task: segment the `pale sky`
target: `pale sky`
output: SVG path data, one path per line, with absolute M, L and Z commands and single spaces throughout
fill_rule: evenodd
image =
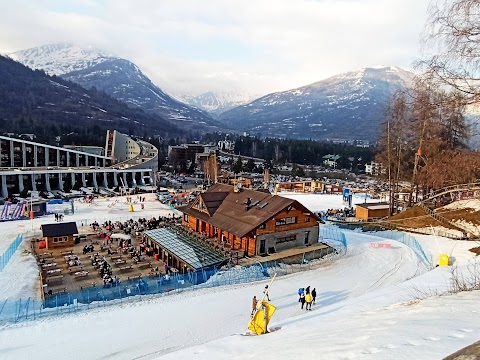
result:
M 4 54 L 49 43 L 66 42 L 93 46 L 134 62 L 160 87 L 176 95 L 197 94 L 208 91 L 239 91 L 259 95 L 309 84 L 339 73 L 373 65 L 391 65 L 410 70 L 413 60 L 419 57 L 419 40 L 426 18 L 427 0 L 176 0 L 0 0 L 0 53 Z

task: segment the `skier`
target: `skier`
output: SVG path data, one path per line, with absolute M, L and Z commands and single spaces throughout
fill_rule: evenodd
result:
M 310 292 L 310 286 L 307 286 L 306 290 L 305 288 L 305 294 L 309 294 Z
M 314 288 L 311 293 L 312 297 L 312 303 L 315 303 L 316 295 L 317 295 L 316 293 L 316 289 Z
M 306 289 L 302 288 L 299 288 L 298 290 L 299 300 L 297 301 L 301 302 L 301 298 L 302 294 L 306 293 L 303 291 Z
M 269 295 L 268 291 L 269 291 L 268 285 L 266 285 L 264 290 L 263 292 L 267 298 L 268 301 L 270 301 Z
M 257 306 L 257 300 L 255 295 L 252 300 L 252 309 L 251 316 L 253 316 L 256 310 Z
M 309 293 L 308 292 L 305 296 L 304 301 L 305 299 L 306 305 L 305 310 L 311 310 L 312 300 L 312 295 Z

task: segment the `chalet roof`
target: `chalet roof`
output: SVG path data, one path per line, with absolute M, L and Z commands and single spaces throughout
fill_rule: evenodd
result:
M 227 192 L 206 192 L 201 194 L 200 195 L 200 196 L 204 203 L 211 217 L 215 212 L 222 203 L 229 193 Z
M 328 159 L 336 161 L 337 160 L 341 157 L 340 156 L 335 154 L 336 155 L 329 154 L 327 155 L 325 155 L 321 158 L 326 159 Z
M 357 207 L 360 207 L 371 210 L 388 209 L 390 206 L 391 205 L 387 202 L 379 202 L 375 203 L 364 203 L 356 204 Z
M 164 249 L 173 254 L 191 267 L 196 271 L 206 267 L 219 264 L 225 260 L 225 258 L 197 241 L 190 239 L 167 228 L 162 228 L 146 231 L 144 234 L 160 245 Z
M 50 224 L 45 224 L 41 225 L 42 233 L 42 237 L 49 237 L 64 236 L 69 235 L 78 234 L 77 226 L 75 222 L 62 222 L 58 223 Z
M 249 189 L 242 189 L 235 193 L 234 186 L 223 184 L 215 184 L 200 196 L 204 199 L 208 214 L 192 208 L 192 204 L 179 208 L 180 211 L 205 221 L 221 229 L 240 237 L 242 237 L 290 206 L 309 212 L 319 221 L 315 214 L 307 209 L 297 201 L 283 197 Z M 247 199 L 250 199 L 250 204 L 247 208 Z

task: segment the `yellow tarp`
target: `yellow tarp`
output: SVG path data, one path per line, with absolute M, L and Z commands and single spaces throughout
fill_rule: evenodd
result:
M 266 333 L 267 328 L 271 318 L 276 310 L 276 307 L 265 301 L 261 301 L 261 305 L 257 306 L 257 310 L 251 320 L 248 326 L 249 330 L 258 335 Z M 264 313 L 266 309 L 266 314 Z

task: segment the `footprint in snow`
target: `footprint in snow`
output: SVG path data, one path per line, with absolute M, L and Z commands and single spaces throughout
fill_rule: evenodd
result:
M 464 328 L 463 329 L 459 329 L 459 331 L 461 331 L 467 333 L 473 332 L 475 330 Z
M 385 348 L 390 349 L 394 349 L 398 347 L 397 345 L 391 344 L 386 344 L 382 346 Z
M 426 340 L 434 341 L 438 341 L 441 339 L 439 338 L 434 336 L 431 336 L 423 338 Z
M 449 337 L 454 338 L 463 338 L 466 336 L 463 334 L 453 333 L 449 335 Z
M 414 346 L 418 346 L 421 344 L 417 341 L 413 340 L 409 340 L 404 344 L 407 345 Z
M 366 354 L 374 354 L 382 351 L 381 349 L 373 347 L 374 348 L 369 348 L 365 350 L 361 351 L 361 353 Z

